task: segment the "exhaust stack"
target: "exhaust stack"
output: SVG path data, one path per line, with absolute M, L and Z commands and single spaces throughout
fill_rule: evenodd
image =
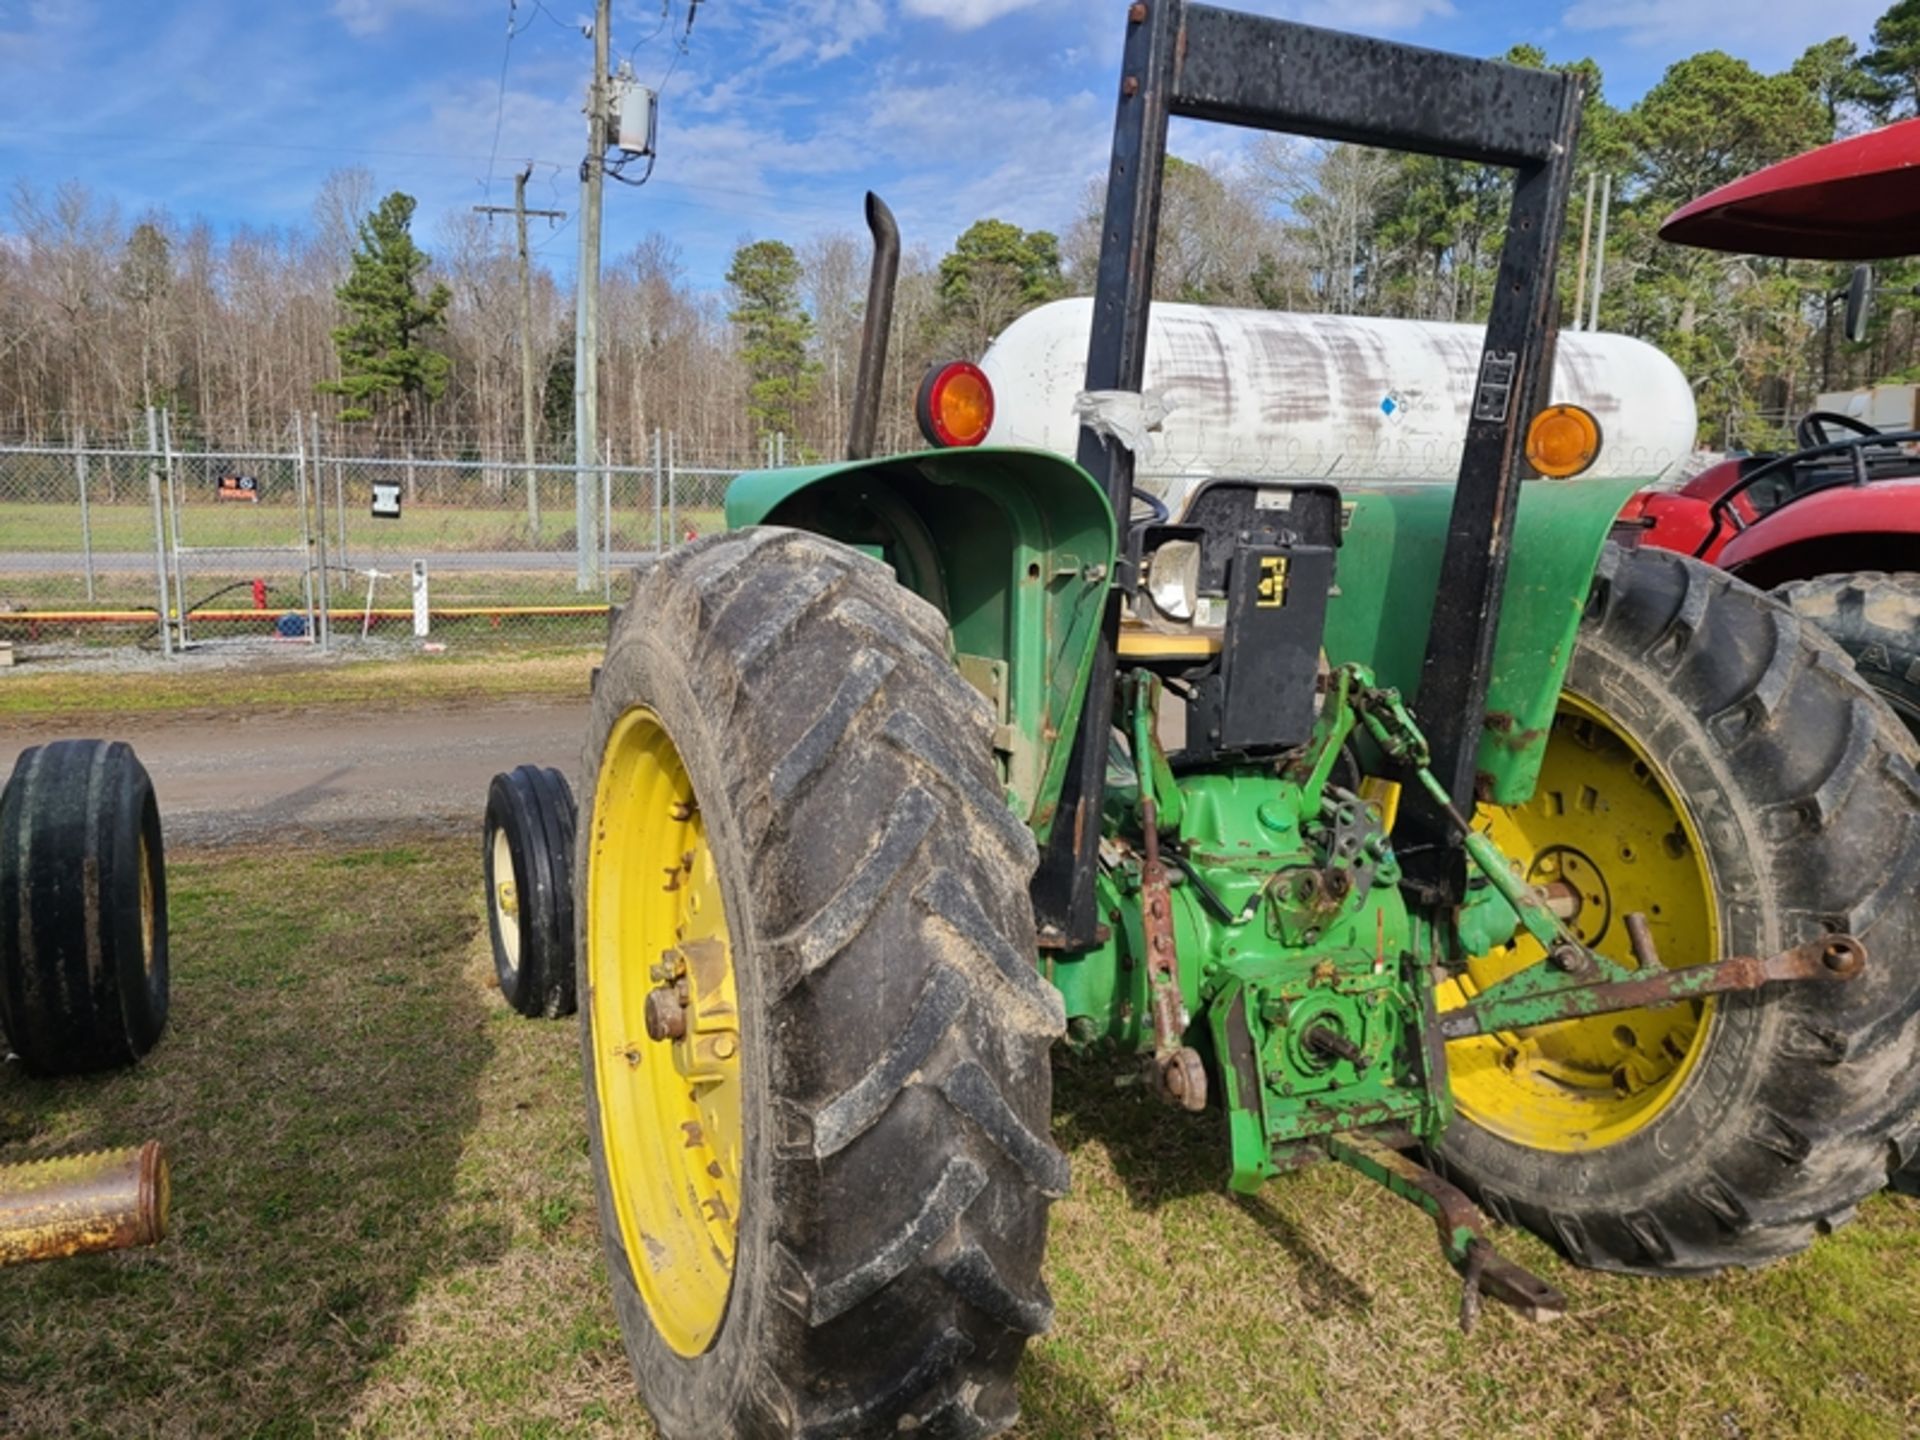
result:
M 851 460 L 870 458 L 873 453 L 900 254 L 899 232 L 891 209 L 871 190 L 866 196 L 866 217 L 874 245 L 861 347 L 845 456 Z

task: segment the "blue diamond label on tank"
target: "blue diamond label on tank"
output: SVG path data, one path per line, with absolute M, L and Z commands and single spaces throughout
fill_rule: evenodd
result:
M 1390 418 L 1394 417 L 1408 408 L 1405 398 L 1398 390 L 1388 392 L 1380 402 L 1379 408 L 1384 415 Z

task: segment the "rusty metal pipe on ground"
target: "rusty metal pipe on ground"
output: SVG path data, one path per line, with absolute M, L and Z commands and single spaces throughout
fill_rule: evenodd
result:
M 150 1140 L 140 1147 L 0 1165 L 0 1266 L 55 1259 L 155 1244 L 165 1235 L 169 1197 L 169 1165 L 161 1143 Z

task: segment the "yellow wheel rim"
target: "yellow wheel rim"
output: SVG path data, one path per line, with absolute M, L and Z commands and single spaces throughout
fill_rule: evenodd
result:
M 497 928 L 510 968 L 518 970 L 520 957 L 520 931 L 518 921 L 518 902 L 510 845 L 505 828 L 494 830 L 491 845 L 492 874 L 494 881 L 493 901 L 496 911 Z
M 143 833 L 139 840 L 138 855 L 143 970 L 151 978 L 155 964 L 155 944 L 156 910 L 150 854 L 146 838 Z
M 638 706 L 621 717 L 608 738 L 598 772 L 588 864 L 588 1004 L 603 1152 L 617 1223 L 637 1286 L 659 1333 L 676 1352 L 693 1357 L 708 1348 L 720 1327 L 730 1294 L 740 1203 L 743 1144 L 739 1016 L 728 921 L 707 830 L 680 754 L 655 712 Z M 662 1013 L 678 1011 L 681 1033 L 654 1039 L 647 1028 L 651 995 L 658 1034 Z
M 1475 822 L 1540 885 L 1552 885 L 1580 907 L 1568 922 L 1585 941 L 1625 964 L 1633 963 L 1624 917 L 1644 913 L 1663 964 L 1672 968 L 1719 959 L 1719 927 L 1709 866 L 1691 814 L 1651 757 L 1594 704 L 1568 693 L 1562 698 L 1534 796 L 1524 807 L 1482 807 Z M 1460 1114 L 1487 1130 L 1528 1148 L 1561 1152 L 1590 1150 L 1617 1143 L 1647 1126 L 1678 1096 L 1706 1043 L 1714 1007 L 1711 999 L 1606 1015 L 1456 1041 L 1447 1048 L 1452 1090 Z M 1440 988 L 1439 1009 L 1451 1009 L 1543 954 L 1537 942 L 1525 936 L 1469 963 L 1466 974 Z

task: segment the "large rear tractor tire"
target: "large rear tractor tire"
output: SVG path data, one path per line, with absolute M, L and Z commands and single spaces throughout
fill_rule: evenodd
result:
M 166 1024 L 169 1000 L 167 903 L 160 817 L 150 779 L 129 744 L 100 740 L 62 740 L 24 750 L 0 798 L 0 1031 L 30 1071 L 54 1077 L 129 1065 L 152 1049 Z
M 1066 1158 L 1051 1143 L 1049 1046 L 1064 1028 L 1061 1001 L 1037 973 L 1027 882 L 1037 857 L 1030 834 L 1007 809 L 991 758 L 991 710 L 950 663 L 944 618 L 861 553 L 801 532 L 756 528 L 680 546 L 643 576 L 612 637 L 593 697 L 577 869 L 579 986 L 591 1156 L 614 1299 L 633 1369 L 665 1437 L 988 1436 L 1016 1421 L 1015 1364 L 1052 1313 L 1040 1273 L 1049 1203 L 1067 1186 Z
M 1588 604 L 1538 787 L 1527 806 L 1482 814 L 1486 826 L 1538 883 L 1563 881 L 1581 907 L 1571 923 L 1591 943 L 1627 960 L 1626 914 L 1646 914 L 1663 964 L 1677 967 L 1735 954 L 1768 955 L 1834 930 L 1861 937 L 1870 959 L 1857 980 L 1778 987 L 1458 1042 L 1447 1047 L 1458 1117 L 1443 1141 L 1442 1160 L 1501 1219 L 1527 1225 L 1581 1265 L 1633 1272 L 1704 1272 L 1788 1256 L 1845 1219 L 1913 1155 L 1920 1128 L 1920 787 L 1905 738 L 1846 662 L 1780 603 L 1686 556 L 1608 548 Z M 1457 990 L 1470 994 L 1538 954 L 1530 940 L 1473 962 Z
M 1823 576 L 1786 585 L 1777 593 L 1798 614 L 1835 640 L 1853 659 L 1863 678 L 1890 703 L 1916 738 L 1920 738 L 1920 573 L 1863 573 Z

